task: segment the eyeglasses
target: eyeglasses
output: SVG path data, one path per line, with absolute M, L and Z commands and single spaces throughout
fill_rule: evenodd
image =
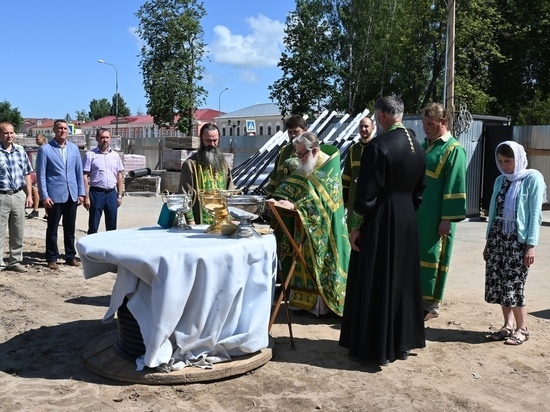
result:
M 300 159 L 306 156 L 312 149 L 307 149 L 305 152 L 301 153 L 297 151 L 296 152 L 297 157 Z

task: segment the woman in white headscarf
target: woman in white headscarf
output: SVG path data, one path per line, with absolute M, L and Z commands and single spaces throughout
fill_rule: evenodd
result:
M 498 341 L 502 340 L 509 345 L 520 345 L 530 338 L 526 322 L 527 313 L 524 292 L 528 269 L 535 259 L 535 247 L 538 243 L 539 231 L 542 220 L 541 212 L 542 204 L 546 199 L 546 187 L 542 174 L 536 170 L 527 168 L 527 159 L 524 147 L 513 141 L 505 141 L 498 145 L 495 152 L 496 163 L 502 175 L 495 180 L 489 211 L 486 241 L 483 257 L 486 263 L 485 300 L 489 303 L 500 304 L 504 318 L 504 324 L 500 330 L 490 335 L 490 339 Z

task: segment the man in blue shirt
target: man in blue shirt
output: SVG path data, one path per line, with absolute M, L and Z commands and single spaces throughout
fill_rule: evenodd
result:
M 13 125 L 8 122 L 0 122 L 0 129 L 0 247 L 3 252 L 6 233 L 6 229 L 9 225 L 9 246 L 10 250 L 7 267 L 4 260 L 0 258 L 0 270 L 4 269 L 22 273 L 27 272 L 26 268 L 21 265 L 23 258 L 23 242 L 25 222 L 25 207 L 32 207 L 31 184 L 30 174 L 33 168 L 23 147 L 15 143 L 15 134 Z

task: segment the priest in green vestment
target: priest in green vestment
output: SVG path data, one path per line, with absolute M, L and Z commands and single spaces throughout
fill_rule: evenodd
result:
M 293 139 L 293 144 L 300 164 L 297 169 L 290 173 L 274 192 L 271 201 L 281 206 L 296 210 L 305 229 L 306 240 L 303 252 L 305 260 L 314 279 L 307 276 L 300 263 L 296 267 L 291 284 L 301 290 L 292 290 L 290 298 L 291 307 L 307 310 L 319 316 L 330 311 L 340 316 L 343 312 L 350 247 L 344 211 L 342 192 L 340 158 L 339 150 L 334 146 L 320 145 L 316 135 L 312 133 L 305 133 Z M 279 248 L 290 249 L 290 244 L 282 235 L 278 233 Z M 290 263 L 282 261 L 284 277 Z M 303 289 L 316 289 L 319 293 L 310 293 Z
M 426 187 L 423 193 L 423 201 L 417 212 L 417 217 L 420 253 L 420 259 L 425 321 L 439 316 L 440 304 L 443 300 L 445 287 L 450 264 L 456 223 L 466 218 L 466 168 L 467 158 L 465 150 L 455 138 L 447 131 L 448 121 L 447 112 L 441 104 L 431 102 L 422 111 L 423 128 L 427 138 L 422 143 L 426 159 L 426 176 L 425 181 Z
M 342 173 L 343 199 L 347 210 L 347 217 L 348 231 L 350 230 L 352 211 L 357 189 L 357 182 L 359 175 L 363 150 L 366 146 L 374 137 L 375 132 L 374 123 L 372 119 L 368 117 L 364 117 L 359 124 L 359 132 L 361 140 L 351 145 L 348 152 Z
M 273 169 L 269 177 L 269 183 L 265 191 L 270 195 L 278 188 L 285 177 L 285 163 L 289 159 L 296 159 L 294 146 L 292 143 L 293 139 L 298 136 L 307 131 L 307 122 L 301 115 L 292 115 L 285 120 L 285 128 L 290 142 L 281 148 L 275 159 Z
M 179 186 L 179 193 L 196 193 L 201 190 L 211 191 L 220 190 L 234 190 L 234 185 L 230 167 L 219 147 L 220 133 L 216 123 L 207 123 L 201 127 L 200 134 L 200 146 L 198 150 L 182 163 Z M 196 199 L 191 210 L 185 214 L 186 221 L 192 225 L 197 224 L 210 224 L 214 222 L 214 217 L 207 212 L 201 205 L 200 199 Z

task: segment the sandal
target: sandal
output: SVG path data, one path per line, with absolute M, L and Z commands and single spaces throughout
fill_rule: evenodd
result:
M 513 328 L 509 328 L 504 326 L 499 331 L 491 333 L 488 338 L 493 341 L 502 341 L 511 338 L 515 332 Z
M 529 334 L 527 330 L 524 331 L 520 329 L 518 329 L 511 335 L 513 336 L 508 337 L 504 344 L 514 346 L 518 346 L 529 339 Z

